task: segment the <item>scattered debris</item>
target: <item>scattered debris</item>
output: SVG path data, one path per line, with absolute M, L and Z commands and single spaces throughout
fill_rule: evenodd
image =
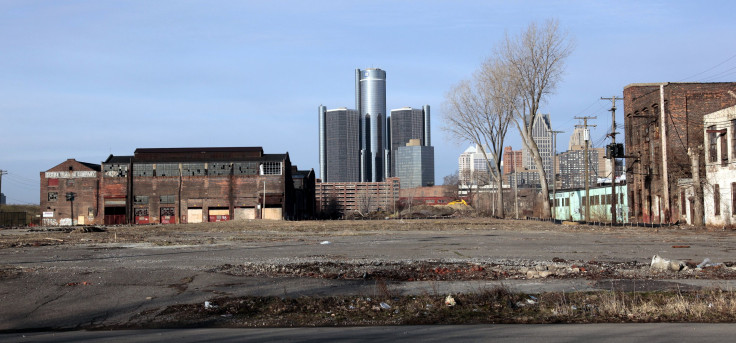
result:
M 690 248 L 690 246 L 688 245 L 673 245 L 672 248 Z
M 85 233 L 100 232 L 104 232 L 107 230 L 101 227 L 91 226 L 86 226 L 84 227 L 80 227 L 73 230 L 72 233 Z
M 87 285 L 92 285 L 92 283 L 87 281 L 82 281 L 84 282 L 71 282 L 66 284 L 66 286 L 70 286 Z
M 391 308 L 392 307 L 388 304 L 384 302 L 382 302 L 381 301 L 380 306 L 382 309 L 386 309 L 386 310 Z
M 331 244 L 331 242 L 326 240 L 324 241 L 323 241 L 319 244 L 323 245 L 327 245 Z
M 217 307 L 217 306 L 209 301 L 205 301 L 204 304 L 204 308 L 207 309 L 216 309 Z
M 445 305 L 449 306 L 447 307 L 452 307 L 456 305 L 456 301 L 455 300 L 452 296 L 453 295 L 448 295 L 445 299 Z
M 47 237 L 48 238 L 43 238 L 46 240 L 58 242 L 64 242 L 64 240 L 62 239 Z
M 668 270 L 673 271 L 680 271 L 687 268 L 686 264 L 682 261 L 676 260 L 671 260 L 663 258 L 657 255 L 653 255 L 650 267 L 655 270 L 666 271 Z
M 712 263 L 710 259 L 709 258 L 705 258 L 701 263 L 696 266 L 696 268 L 700 269 L 712 267 L 710 268 L 718 268 L 723 266 L 725 264 L 721 263 Z

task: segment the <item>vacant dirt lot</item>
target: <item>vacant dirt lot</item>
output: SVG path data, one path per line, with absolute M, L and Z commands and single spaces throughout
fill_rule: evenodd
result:
M 359 305 L 373 311 L 387 309 L 379 303 L 410 301 L 399 297 L 434 296 L 437 303 L 448 294 L 456 294 L 459 300 L 469 299 L 457 294 L 479 294 L 499 286 L 513 293 L 530 293 L 617 290 L 624 291 L 693 290 L 733 287 L 736 234 L 731 231 L 707 231 L 676 227 L 657 229 L 554 224 L 545 222 L 478 219 L 276 222 L 266 221 L 228 222 L 185 225 L 14 229 L 0 231 L 0 319 L 0 331 L 34 328 L 76 328 L 153 326 L 158 321 L 174 327 L 181 316 L 188 325 L 195 325 L 188 309 L 200 308 L 207 301 L 240 305 L 241 298 L 270 308 L 284 299 L 339 297 L 347 312 Z M 683 271 L 654 270 L 648 266 L 654 254 L 683 263 Z M 227 316 L 233 314 L 208 308 L 206 313 Z M 285 307 L 297 312 L 301 304 L 297 302 Z M 279 325 L 278 314 L 271 323 L 250 325 Z M 262 301 L 263 297 L 283 299 Z

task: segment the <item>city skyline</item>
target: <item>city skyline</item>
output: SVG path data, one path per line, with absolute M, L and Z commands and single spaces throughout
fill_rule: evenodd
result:
M 407 145 L 411 139 L 417 139 L 422 146 L 429 146 L 431 133 L 430 106 L 425 104 L 421 109 L 405 107 L 390 110 L 390 116 L 386 112 L 386 71 L 379 68 L 355 69 L 355 101 L 356 109 L 341 108 L 328 110 L 323 104 L 318 107 L 320 176 L 323 182 L 380 182 L 389 177 L 397 177 L 398 149 Z M 432 169 L 425 175 L 431 175 L 434 180 L 434 164 L 427 166 L 425 157 L 423 166 Z M 424 151 L 425 156 L 431 150 L 433 155 L 433 149 Z
M 121 155 L 138 147 L 263 146 L 266 151 L 289 152 L 294 164 L 319 173 L 318 132 L 315 128 L 314 107 L 321 103 L 331 108 L 355 101 L 349 69 L 377 66 L 392 72 L 386 99 L 386 109 L 428 103 L 432 108 L 437 183 L 457 169 L 456 159 L 468 142 L 455 143 L 442 129 L 444 94 L 458 81 L 469 78 L 506 34 L 515 35 L 530 23 L 555 18 L 576 42 L 561 83 L 540 111 L 551 114 L 552 129 L 566 131 L 557 137 L 557 151 L 563 151 L 577 121 L 574 116 L 598 116 L 590 135 L 594 148 L 608 143 L 604 136 L 610 129 L 610 102 L 599 97 L 621 96 L 625 85 L 639 82 L 692 81 L 733 81 L 736 47 L 722 44 L 722 34 L 736 27 L 728 15 L 736 6 L 730 1 L 716 1 L 706 4 L 664 1 L 570 2 L 561 5 L 544 1 L 469 3 L 422 2 L 373 2 L 359 5 L 337 2 L 222 2 L 215 6 L 197 3 L 150 2 L 41 2 L 13 1 L 0 4 L 0 42 L 5 48 L 0 58 L 0 142 L 0 170 L 8 171 L 1 183 L 8 203 L 39 203 L 39 173 L 69 158 L 97 164 L 111 154 Z M 522 147 L 513 127 L 505 145 Z M 365 48 L 346 48 L 360 37 Z M 369 14 L 371 21 L 354 20 Z M 329 24 L 314 17 L 332 18 Z M 620 109 L 617 122 L 624 123 Z

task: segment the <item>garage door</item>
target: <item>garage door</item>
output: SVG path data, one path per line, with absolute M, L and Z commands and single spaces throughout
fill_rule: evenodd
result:
M 230 220 L 229 210 L 227 209 L 209 209 L 208 221 L 211 222 L 227 221 Z
M 200 208 L 189 208 L 191 209 L 187 209 L 187 223 L 201 223 L 203 218 L 203 210 Z
M 277 220 L 281 220 L 282 218 L 282 208 L 265 208 L 264 210 L 263 219 Z
M 256 213 L 255 208 L 235 208 L 234 211 L 234 219 L 237 220 L 244 220 L 255 219 L 256 217 Z

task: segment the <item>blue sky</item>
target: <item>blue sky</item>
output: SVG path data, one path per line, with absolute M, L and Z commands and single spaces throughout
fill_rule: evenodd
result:
M 458 143 L 442 131 L 444 94 L 459 81 L 470 77 L 506 33 L 517 34 L 531 22 L 555 18 L 576 42 L 561 83 L 541 110 L 550 114 L 553 129 L 566 131 L 558 136 L 558 152 L 565 149 L 578 115 L 598 116 L 592 138 L 597 147 L 608 143 L 603 137 L 610 129 L 610 103 L 598 98 L 622 95 L 623 87 L 629 83 L 673 81 L 736 81 L 735 5 L 729 1 L 235 1 L 0 1 L 0 169 L 8 171 L 1 183 L 9 203 L 39 203 L 39 173 L 69 158 L 98 164 L 110 154 L 129 155 L 138 147 L 262 146 L 267 154 L 289 152 L 293 164 L 318 172 L 317 107 L 354 107 L 354 68 L 378 67 L 387 71 L 387 108 L 432 106 L 432 142 L 435 147 L 436 182 L 457 169 L 457 157 L 469 144 Z M 520 149 L 518 133 L 510 131 L 507 144 Z

